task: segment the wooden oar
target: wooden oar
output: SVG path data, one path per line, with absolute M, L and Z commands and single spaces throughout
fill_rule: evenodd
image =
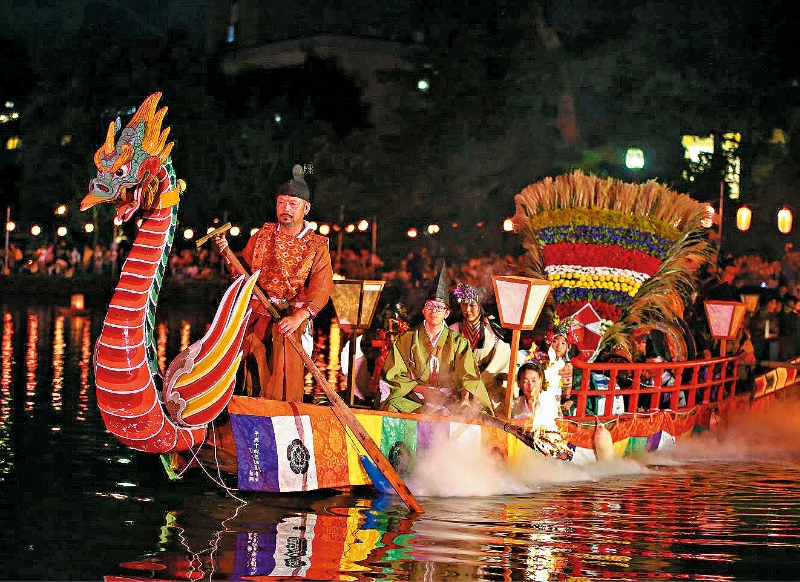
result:
M 376 467 L 411 511 L 421 514 L 425 511 L 375 442 L 342 399 L 331 387 L 325 378 L 305 351 L 290 334 L 284 338 L 296 351 L 303 361 L 305 365 L 320 385 L 331 404 L 332 411 L 339 421 L 353 433 L 369 457 Z M 249 276 L 248 272 L 231 250 L 226 247 L 222 253 L 236 273 Z M 257 284 L 253 293 L 269 311 L 275 321 L 279 320 L 281 316 Z M 199 247 L 211 237 L 222 234 L 231 227 L 230 222 L 226 224 L 198 240 L 196 244 Z

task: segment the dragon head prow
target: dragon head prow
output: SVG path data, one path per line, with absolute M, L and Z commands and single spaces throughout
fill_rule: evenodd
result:
M 85 210 L 100 203 L 113 202 L 117 207 L 116 217 L 123 221 L 129 220 L 138 209 L 146 210 L 174 205 L 185 187 L 182 181 L 178 181 L 171 189 L 164 182 L 169 180 L 169 176 L 162 170 L 171 153 L 173 142 L 166 143 L 171 128 L 162 129 L 161 125 L 168 108 L 156 109 L 162 93 L 156 92 L 147 97 L 115 141 L 115 137 L 121 125 L 119 118 L 110 123 L 104 144 L 95 153 L 94 159 L 98 175 L 90 181 L 87 194 L 81 202 L 80 209 Z

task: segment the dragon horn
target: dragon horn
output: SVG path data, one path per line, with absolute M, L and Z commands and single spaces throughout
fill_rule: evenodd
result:
M 103 145 L 99 148 L 95 154 L 94 159 L 95 164 L 98 169 L 102 167 L 100 162 L 101 156 L 110 154 L 115 151 L 115 137 L 117 126 L 119 122 L 119 118 L 115 121 L 110 122 L 107 132 L 106 139 Z

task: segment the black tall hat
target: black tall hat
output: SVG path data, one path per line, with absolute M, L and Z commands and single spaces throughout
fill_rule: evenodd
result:
M 303 167 L 297 164 L 293 168 L 293 179 L 281 185 L 277 192 L 276 196 L 284 195 L 299 198 L 304 200 L 310 203 L 310 190 L 304 179 L 304 172 Z
M 437 277 L 435 277 L 434 282 L 426 299 L 431 300 L 440 301 L 449 307 L 450 303 L 450 297 L 447 283 L 446 266 L 445 261 L 442 261 L 440 269 Z

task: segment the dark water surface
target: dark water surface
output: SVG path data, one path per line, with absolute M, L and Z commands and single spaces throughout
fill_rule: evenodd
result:
M 408 483 L 427 512 L 411 519 L 398 498 L 377 496 L 370 490 L 292 495 L 241 494 L 218 487 L 214 470 L 189 472 L 181 481 L 169 481 L 158 457 L 130 451 L 105 431 L 95 406 L 91 354 L 104 314 L 62 315 L 55 307 L 5 303 L 2 307 L 2 349 L 0 393 L 0 481 L 4 551 L 0 577 L 5 580 L 91 580 L 132 578 L 168 580 L 301 578 L 359 580 L 645 580 L 797 580 L 800 567 L 800 427 L 799 404 L 789 399 L 758 418 L 732 419 L 720 438 L 692 439 L 673 450 L 639 458 L 578 467 L 532 457 L 522 466 L 500 470 L 478 451 L 456 456 L 452 450 L 422 461 Z M 199 338 L 212 315 L 171 308 L 158 312 L 165 358 L 172 359 L 184 342 Z

